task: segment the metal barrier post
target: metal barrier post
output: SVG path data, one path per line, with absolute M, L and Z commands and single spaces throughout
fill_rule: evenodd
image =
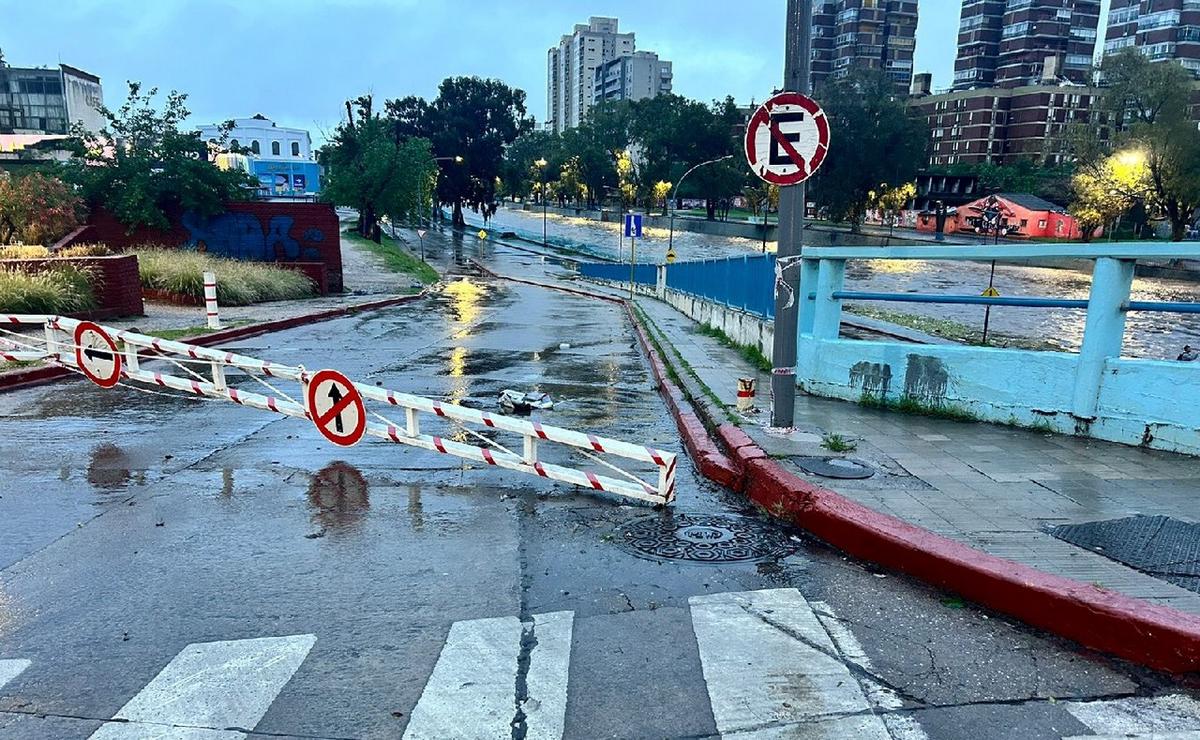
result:
M 203 272 L 205 304 L 206 306 L 207 322 L 208 329 L 220 329 L 219 310 L 217 301 L 216 282 L 216 277 L 214 272 Z
M 737 403 L 737 410 L 740 412 L 747 412 L 754 408 L 755 389 L 756 380 L 753 378 L 738 378 Z
M 1125 326 L 1125 312 L 1122 308 L 1129 298 L 1136 260 L 1101 257 L 1096 260 L 1088 306 L 1083 340 L 1078 361 L 1072 405 L 1072 415 L 1085 419 L 1095 418 L 1097 412 L 1100 386 L 1106 361 L 1110 358 L 1120 356 Z

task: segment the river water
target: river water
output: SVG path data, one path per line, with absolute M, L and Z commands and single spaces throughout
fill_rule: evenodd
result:
M 846 285 L 849 290 L 880 292 L 977 294 L 987 287 L 990 266 L 988 262 L 900 260 L 856 260 L 848 263 Z M 994 307 L 991 312 L 990 329 L 996 333 L 1034 340 L 1065 351 L 1078 351 L 1083 335 L 1085 311 L 1076 309 Z M 1129 312 L 1122 356 L 1173 360 L 1185 345 L 1200 346 L 1200 315 L 1141 312 Z M 1077 270 L 998 265 L 993 283 L 1003 296 L 1018 296 L 1087 299 L 1092 275 Z M 618 224 L 549 214 L 546 221 L 549 242 L 602 258 L 628 260 L 629 240 L 621 242 Z M 675 231 L 674 245 L 680 262 L 762 253 L 762 241 Z M 983 325 L 984 307 L 971 305 L 892 303 L 873 302 L 869 305 L 891 311 L 953 321 L 979 328 Z M 1168 279 L 1138 277 L 1133 281 L 1132 300 L 1200 302 L 1200 283 Z M 540 241 L 542 237 L 542 214 L 503 208 L 493 217 L 489 229 L 513 232 Z M 647 228 L 637 246 L 636 261 L 660 263 L 665 260 L 668 238 L 667 229 Z M 775 251 L 775 242 L 768 242 L 768 251 Z

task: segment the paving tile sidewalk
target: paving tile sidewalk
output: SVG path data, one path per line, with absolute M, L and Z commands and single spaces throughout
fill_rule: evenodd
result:
M 735 408 L 738 377 L 756 377 L 762 413 L 744 417 L 743 428 L 768 453 L 778 457 L 798 475 L 867 506 L 987 552 L 1057 574 L 1200 615 L 1200 595 L 1052 537 L 1045 529 L 1059 524 L 1088 522 L 1138 515 L 1165 515 L 1195 523 L 1200 513 L 1200 459 L 1063 435 L 1049 435 L 991 424 L 956 422 L 864 408 L 855 403 L 798 395 L 794 432 L 785 436 L 768 430 L 769 377 L 744 361 L 737 352 L 698 332 L 699 325 L 666 303 L 642 296 L 636 301 L 662 339 L 674 346 L 699 378 L 731 409 Z M 806 474 L 789 457 L 835 455 L 820 445 L 824 434 L 837 434 L 856 443 L 858 449 L 844 455 L 870 463 L 879 470 L 872 478 L 858 481 L 833 480 Z

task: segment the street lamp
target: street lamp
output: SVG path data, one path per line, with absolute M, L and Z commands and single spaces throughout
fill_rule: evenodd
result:
M 547 238 L 547 213 L 546 188 L 546 171 L 547 161 L 543 156 L 533 163 L 538 167 L 541 174 L 541 188 L 540 195 L 543 206 L 543 248 L 548 247 Z
M 690 174 L 701 167 L 717 163 L 734 157 L 736 155 L 730 154 L 724 156 L 703 162 L 695 165 L 686 171 L 676 184 L 671 197 L 669 228 L 669 236 L 668 255 L 673 254 L 673 224 L 674 222 L 678 191 L 681 184 Z

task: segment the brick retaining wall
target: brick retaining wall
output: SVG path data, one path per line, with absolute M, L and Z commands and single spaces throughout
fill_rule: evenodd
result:
M 101 320 L 127 316 L 142 316 L 144 311 L 137 257 L 133 255 L 118 255 L 105 257 L 51 258 L 15 260 L 0 260 L 0 268 L 14 268 L 33 273 L 43 272 L 60 265 L 69 265 L 87 269 L 91 272 L 93 289 L 97 303 L 97 309 L 74 316 Z

